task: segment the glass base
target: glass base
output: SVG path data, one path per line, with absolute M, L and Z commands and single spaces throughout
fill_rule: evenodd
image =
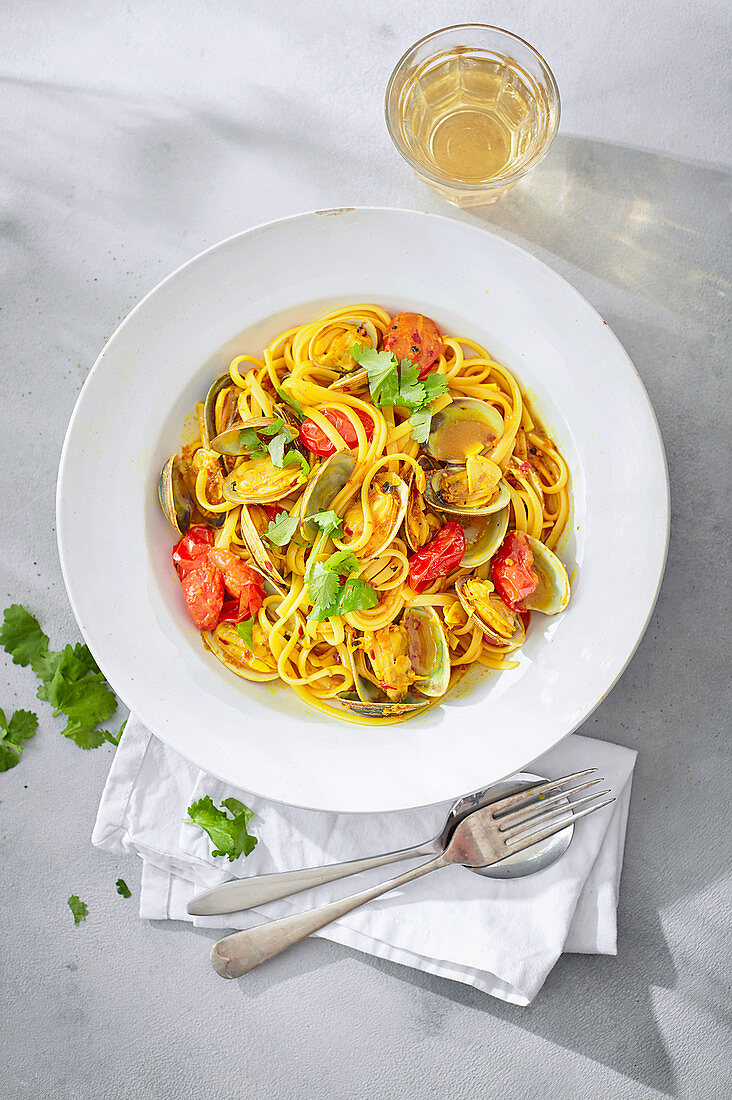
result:
M 423 176 L 419 173 L 415 173 L 418 179 L 435 192 L 452 204 L 464 209 L 484 206 L 494 203 L 508 193 L 517 181 L 506 184 L 498 182 L 494 185 L 488 185 L 482 190 L 465 190 L 455 186 L 439 184 Z

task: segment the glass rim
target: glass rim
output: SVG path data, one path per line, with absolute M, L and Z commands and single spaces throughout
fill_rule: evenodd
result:
M 411 44 L 398 60 L 387 82 L 384 105 L 386 127 L 395 148 L 416 174 L 443 187 L 467 193 L 478 193 L 508 186 L 518 181 L 541 162 L 548 153 L 558 130 L 561 116 L 561 100 L 558 86 L 552 70 L 542 55 L 527 41 L 516 34 L 494 25 L 478 23 L 453 24 L 433 31 Z M 389 108 L 390 95 L 398 73 L 408 57 L 422 45 L 451 31 L 476 29 L 493 31 L 526 47 L 536 58 L 550 91 L 556 102 L 556 119 L 552 132 L 539 153 L 518 171 L 499 177 L 488 183 L 452 183 L 449 177 L 438 175 L 417 162 L 404 147 L 391 122 Z

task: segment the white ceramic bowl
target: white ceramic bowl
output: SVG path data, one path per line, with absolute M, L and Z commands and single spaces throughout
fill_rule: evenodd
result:
M 115 691 L 157 735 L 194 763 L 230 783 L 274 800 L 330 811 L 392 811 L 445 800 L 517 771 L 577 727 L 600 702 L 624 669 L 647 625 L 661 580 L 668 536 L 668 486 L 662 443 L 649 399 L 630 360 L 605 323 L 570 285 L 533 257 L 489 232 L 441 217 L 388 209 L 350 209 L 303 214 L 252 229 L 212 247 L 169 276 L 132 311 L 103 349 L 82 390 L 69 426 L 60 464 L 57 505 L 59 551 L 68 593 L 82 633 Z M 445 331 L 475 338 L 516 374 L 570 463 L 574 509 L 570 531 L 560 550 L 574 583 L 568 611 L 553 619 L 536 615 L 516 671 L 471 675 L 438 709 L 404 724 L 379 728 L 339 723 L 307 708 L 287 689 L 243 682 L 207 653 L 188 618 L 169 556 L 174 534 L 158 509 L 156 488 L 160 467 L 177 448 L 183 418 L 237 352 L 256 352 L 280 330 L 334 304 L 362 301 L 430 314 Z

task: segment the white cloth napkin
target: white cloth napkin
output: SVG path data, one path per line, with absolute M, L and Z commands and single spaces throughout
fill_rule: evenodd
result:
M 618 801 L 577 824 L 573 841 L 563 859 L 538 874 L 511 880 L 490 880 L 460 867 L 449 867 L 404 886 L 314 934 L 371 954 L 474 986 L 496 997 L 524 1006 L 531 1002 L 562 952 L 616 954 L 616 910 L 635 751 L 573 734 L 532 764 L 529 770 L 552 777 L 596 766 Z M 158 740 L 132 715 L 110 769 L 92 838 L 94 844 L 115 853 L 134 852 L 143 859 L 140 916 L 149 919 L 178 919 L 213 928 L 244 928 L 344 896 L 395 875 L 411 864 L 394 865 L 320 887 L 246 912 L 206 918 L 188 916 L 185 905 L 195 893 L 231 879 L 363 857 L 423 842 L 440 831 L 450 802 L 407 812 L 373 815 L 320 813 L 277 804 L 235 789 L 200 771 Z M 260 839 L 252 854 L 233 863 L 221 857 L 212 858 L 209 838 L 197 827 L 184 821 L 188 804 L 208 793 L 217 805 L 233 794 L 256 812 L 250 828 Z

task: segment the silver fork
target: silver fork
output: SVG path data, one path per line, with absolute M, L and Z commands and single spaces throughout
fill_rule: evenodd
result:
M 562 791 L 561 786 L 586 773 L 582 772 L 535 785 L 529 789 L 506 797 L 470 814 L 457 824 L 443 852 L 434 859 L 388 881 L 340 900 L 224 937 L 212 947 L 211 962 L 217 973 L 226 978 L 240 977 L 331 922 L 364 904 L 406 883 L 447 865 L 458 864 L 468 867 L 485 867 L 553 835 L 579 819 L 613 802 L 613 796 L 596 802 L 612 792 L 603 790 L 572 801 L 567 798 L 590 784 L 584 784 Z

